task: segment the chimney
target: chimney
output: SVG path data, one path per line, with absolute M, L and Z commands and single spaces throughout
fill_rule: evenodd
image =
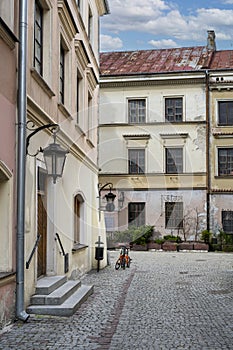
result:
M 207 44 L 207 48 L 208 50 L 212 50 L 216 51 L 215 35 L 215 31 L 213 30 L 208 30 L 207 33 L 208 33 Z

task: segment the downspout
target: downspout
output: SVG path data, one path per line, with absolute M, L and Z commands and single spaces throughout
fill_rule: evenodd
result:
M 17 236 L 16 259 L 16 317 L 20 320 L 25 322 L 29 317 L 24 308 L 24 247 L 25 225 L 25 184 L 26 162 L 26 87 L 26 71 L 27 61 L 26 57 L 27 53 L 27 17 L 28 7 L 27 0 L 19 0 L 19 42 L 18 65 L 18 136 L 17 143 L 18 141 L 17 156 Z
M 210 175 L 210 109 L 209 102 L 210 104 L 209 93 L 209 72 L 210 71 L 206 70 L 206 88 L 205 86 L 206 92 L 206 177 L 207 175 L 206 184 L 206 205 L 207 219 L 206 217 L 207 223 L 207 229 L 209 232 L 210 226 L 210 180 L 211 182 Z

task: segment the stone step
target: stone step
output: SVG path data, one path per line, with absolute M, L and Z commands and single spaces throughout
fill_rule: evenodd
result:
M 59 305 L 32 305 L 27 308 L 27 312 L 30 314 L 51 315 L 56 316 L 70 316 L 74 314 L 75 312 L 80 306 L 88 297 L 90 295 L 93 293 L 93 286 L 83 285 L 81 285 L 78 289 L 61 304 Z
M 67 281 L 67 277 L 65 276 L 48 276 L 42 278 L 37 281 L 36 291 L 35 294 L 47 295 L 51 293 L 55 290 L 61 286 Z
M 66 281 L 63 285 L 59 287 L 49 294 L 36 294 L 31 297 L 31 304 L 34 305 L 58 305 L 62 304 L 65 300 L 81 286 L 81 282 L 78 280 L 68 280 L 70 281 Z

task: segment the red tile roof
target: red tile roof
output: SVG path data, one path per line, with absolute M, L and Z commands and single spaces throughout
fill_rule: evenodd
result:
M 190 71 L 195 71 L 203 69 L 218 69 L 233 68 L 233 50 L 217 51 L 207 50 L 206 46 L 196 46 L 198 47 L 178 48 L 151 50 L 125 51 L 113 52 L 104 52 L 100 54 L 100 71 L 102 76 L 121 75 L 144 74 Z

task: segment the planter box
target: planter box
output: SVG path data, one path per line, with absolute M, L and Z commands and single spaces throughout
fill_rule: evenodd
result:
M 161 250 L 162 249 L 162 245 L 157 243 L 151 242 L 147 244 L 147 246 L 148 250 L 152 249 L 157 250 Z
M 192 243 L 182 242 L 184 243 L 180 243 L 179 246 L 179 250 L 194 250 L 194 244 Z
M 177 251 L 177 243 L 171 242 L 165 242 L 164 244 L 163 242 L 162 249 L 165 251 Z
M 205 243 L 197 242 L 193 244 L 194 248 L 194 250 L 196 250 L 209 251 L 209 244 Z
M 141 245 L 133 244 L 131 250 L 136 251 L 147 251 L 147 245 Z

